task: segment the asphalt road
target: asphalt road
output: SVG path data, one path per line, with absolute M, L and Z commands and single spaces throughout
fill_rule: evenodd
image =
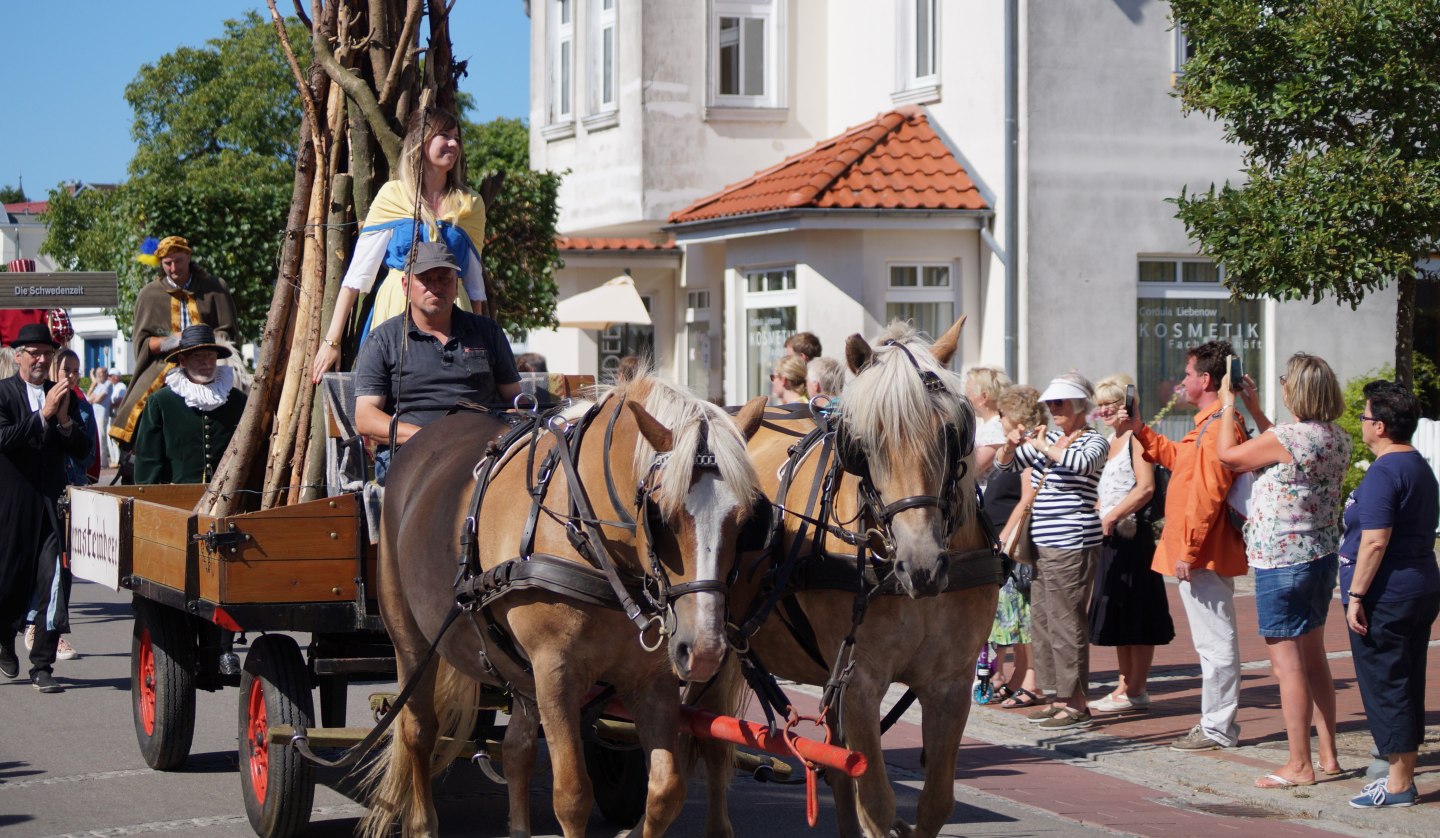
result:
M 156 772 L 146 767 L 137 749 L 130 705 L 130 646 L 132 615 L 129 593 L 115 593 L 89 583 L 75 583 L 71 638 L 82 657 L 56 664 L 56 678 L 67 690 L 59 695 L 39 695 L 23 678 L 0 682 L 0 836 L 123 836 L 162 833 L 192 836 L 252 836 L 241 797 L 236 754 L 239 690 L 199 694 L 196 732 L 190 758 L 181 772 Z M 803 787 L 766 784 L 738 777 L 732 788 L 732 816 L 738 835 L 832 835 L 836 831 L 825 789 L 821 789 L 821 822 L 814 831 L 805 827 Z M 956 786 L 960 801 L 945 835 L 1115 835 L 963 786 Z M 441 778 L 437 792 L 443 835 L 506 836 L 506 791 L 463 762 Z M 338 837 L 352 834 L 363 807 L 323 783 L 317 788 L 309 835 Z M 549 771 L 542 755 L 531 801 L 536 834 L 558 834 L 549 806 Z M 685 812 L 670 834 L 701 835 L 704 815 L 703 787 L 693 780 Z M 368 717 L 368 693 L 393 689 L 393 685 L 363 684 L 351 688 L 349 717 L 353 725 Z M 919 778 L 894 768 L 902 812 L 913 814 Z M 588 833 L 599 837 L 620 834 L 596 813 Z

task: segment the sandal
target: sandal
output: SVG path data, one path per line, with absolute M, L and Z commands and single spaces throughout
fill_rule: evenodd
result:
M 1011 709 L 1026 708 L 1038 705 L 1042 700 L 1039 696 L 1028 690 L 1022 687 L 1016 690 L 999 705 L 1005 709 Z

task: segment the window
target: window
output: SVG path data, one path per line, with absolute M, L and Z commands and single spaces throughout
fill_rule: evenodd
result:
M 897 0 L 897 91 L 891 98 L 898 104 L 910 102 L 931 102 L 939 100 L 938 0 Z
M 573 121 L 574 13 L 574 0 L 551 0 L 551 34 L 550 104 L 549 113 L 551 125 Z
M 784 354 L 784 342 L 797 331 L 798 298 L 794 266 L 744 271 L 745 284 L 744 305 L 745 313 L 744 398 L 769 394 L 769 376 L 775 361 Z
M 783 0 L 712 0 L 710 100 L 716 105 L 742 107 L 780 107 L 782 86 L 779 33 Z
M 710 294 L 708 290 L 691 290 L 686 293 L 685 327 L 686 332 L 685 383 L 697 394 L 708 395 L 710 386 L 711 356 L 710 313 Z
M 885 316 L 886 321 L 897 319 L 910 321 L 918 329 L 936 338 L 952 325 L 955 319 L 956 286 L 952 281 L 952 267 L 948 264 L 891 264 L 889 274 Z
M 615 110 L 617 103 L 617 13 L 618 0 L 592 0 L 590 28 L 592 32 L 590 70 L 590 87 L 591 93 L 590 110 L 592 114 L 604 113 Z
M 1264 359 L 1264 307 L 1262 301 L 1253 299 L 1234 300 L 1222 284 L 1224 267 L 1202 258 L 1142 257 L 1138 260 L 1137 377 L 1142 421 L 1150 422 L 1167 404 L 1184 376 L 1187 350 L 1209 340 L 1229 340 L 1253 376 L 1260 380 Z M 1171 406 L 1157 430 L 1177 440 L 1192 428 L 1194 410 L 1180 398 Z
M 654 324 L 615 324 L 599 333 L 598 348 L 598 359 L 599 377 L 602 382 L 613 382 L 624 358 L 634 356 L 658 363 L 654 355 Z M 641 298 L 647 312 L 652 312 L 652 296 L 642 294 Z
M 1174 55 L 1173 78 L 1178 78 L 1184 71 L 1184 66 L 1194 55 L 1194 48 L 1191 42 L 1186 27 L 1177 21 L 1173 26 L 1174 42 Z

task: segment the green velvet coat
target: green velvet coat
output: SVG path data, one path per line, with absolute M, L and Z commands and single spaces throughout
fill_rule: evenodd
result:
M 225 404 L 212 411 L 205 412 L 189 407 L 182 398 L 168 387 L 161 387 L 145 404 L 135 438 L 135 480 L 137 484 L 209 483 L 238 425 L 246 403 L 246 397 L 241 391 L 232 388 Z

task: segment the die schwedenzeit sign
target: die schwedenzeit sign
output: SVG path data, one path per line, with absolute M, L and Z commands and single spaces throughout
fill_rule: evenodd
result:
M 113 272 L 0 272 L 0 309 L 40 309 L 115 306 L 118 302 L 118 276 Z

